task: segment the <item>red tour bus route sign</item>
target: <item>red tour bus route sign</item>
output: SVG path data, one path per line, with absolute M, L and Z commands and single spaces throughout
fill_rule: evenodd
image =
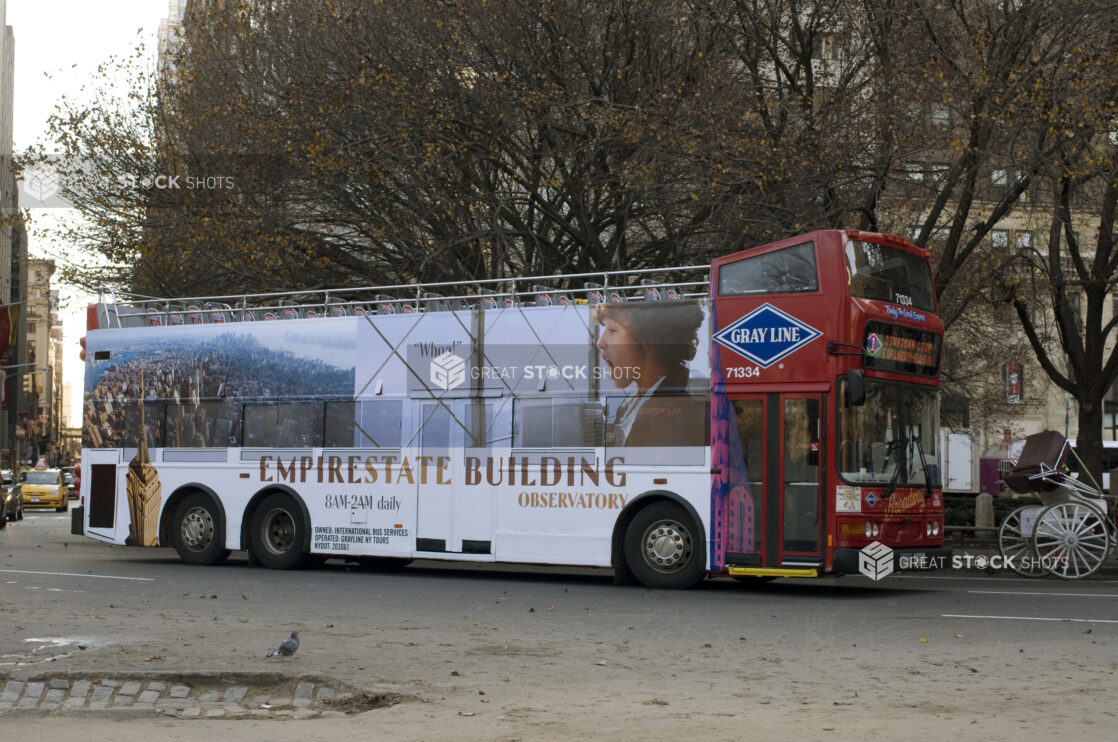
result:
M 865 367 L 869 369 L 934 377 L 938 371 L 940 337 L 932 332 L 872 321 L 866 324 L 864 348 Z

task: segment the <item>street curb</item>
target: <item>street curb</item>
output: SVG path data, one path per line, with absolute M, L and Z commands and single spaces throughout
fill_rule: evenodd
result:
M 0 718 L 7 715 L 54 713 L 91 712 L 123 716 L 148 714 L 167 715 L 177 718 L 244 718 L 301 719 L 338 717 L 418 699 L 412 696 L 390 693 L 373 693 L 343 682 L 318 676 L 288 676 L 278 673 L 234 674 L 167 673 L 139 674 L 116 677 L 86 673 L 76 673 L 69 675 L 34 675 L 23 678 L 0 678 Z

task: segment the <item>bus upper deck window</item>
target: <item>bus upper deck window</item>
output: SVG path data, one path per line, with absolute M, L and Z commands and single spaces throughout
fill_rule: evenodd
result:
M 719 272 L 719 295 L 724 296 L 759 294 L 798 293 L 818 290 L 818 283 L 814 243 L 805 243 L 781 250 L 743 259 L 723 266 Z

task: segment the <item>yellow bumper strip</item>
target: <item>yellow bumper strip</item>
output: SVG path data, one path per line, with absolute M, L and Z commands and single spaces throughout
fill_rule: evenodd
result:
M 731 576 L 781 577 L 818 577 L 818 570 L 813 568 L 769 568 L 735 567 L 731 566 L 727 569 Z

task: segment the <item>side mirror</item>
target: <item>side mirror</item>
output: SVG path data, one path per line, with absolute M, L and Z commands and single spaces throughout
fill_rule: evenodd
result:
M 861 406 L 865 404 L 865 381 L 864 370 L 860 369 L 853 369 L 847 376 L 847 403 L 851 406 Z

